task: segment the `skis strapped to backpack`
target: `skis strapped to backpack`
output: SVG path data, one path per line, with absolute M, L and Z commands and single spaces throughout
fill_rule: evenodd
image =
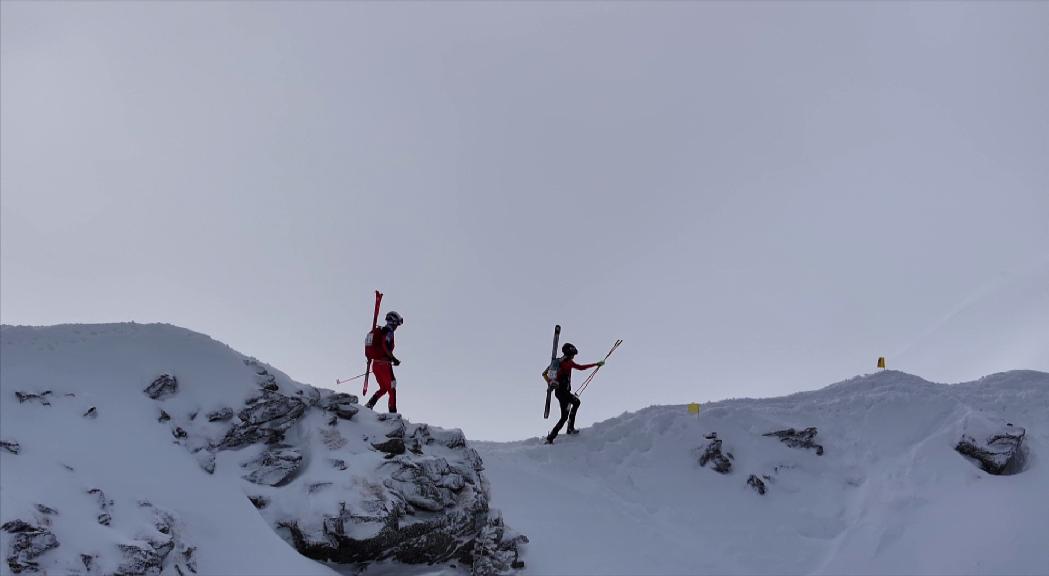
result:
M 599 365 L 586 379 L 580 387 L 575 393 L 576 397 L 584 391 L 601 367 Z M 617 339 L 613 346 L 602 361 L 606 361 L 611 355 L 623 342 L 621 339 Z
M 369 340 L 372 336 L 372 334 L 378 326 L 377 321 L 380 308 L 380 305 L 383 294 L 377 290 L 375 292 L 375 300 L 373 321 L 373 325 L 368 337 Z M 364 380 L 362 397 L 368 396 L 367 395 L 369 380 L 369 375 L 371 371 L 371 361 L 370 357 L 367 361 L 367 369 L 364 375 Z
M 544 378 L 547 383 L 547 387 L 544 412 L 544 419 L 547 419 L 549 416 L 552 392 L 556 383 L 557 373 L 559 367 L 557 361 L 556 357 L 560 331 L 560 325 L 555 325 L 551 359 L 548 368 L 544 373 Z

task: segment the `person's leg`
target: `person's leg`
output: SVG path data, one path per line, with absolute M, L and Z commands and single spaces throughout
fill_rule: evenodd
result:
M 569 401 L 560 389 L 556 389 L 555 394 L 558 400 L 560 408 L 560 418 L 550 433 L 547 437 L 548 442 L 551 442 L 558 434 L 563 426 L 569 418 Z
M 396 379 L 390 369 L 391 377 L 389 386 L 388 391 L 389 395 L 388 400 L 388 412 L 393 413 L 397 413 L 396 400 Z
M 366 406 L 372 410 L 381 397 L 391 391 L 391 381 L 393 380 L 392 369 L 389 362 L 373 361 L 372 366 L 372 371 L 379 388 L 369 400 Z
M 568 398 L 571 405 L 568 421 L 568 427 L 567 432 L 571 434 L 576 432 L 575 425 L 575 420 L 578 409 L 582 401 L 576 396 L 573 394 Z

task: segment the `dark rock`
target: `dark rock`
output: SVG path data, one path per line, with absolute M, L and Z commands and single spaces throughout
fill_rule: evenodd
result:
M 83 417 L 88 418 L 94 419 L 97 418 L 97 410 L 95 406 L 91 406 L 83 415 Z
M 267 391 L 263 396 L 251 400 L 246 408 L 238 413 L 241 423 L 230 429 L 218 446 L 219 449 L 234 449 L 262 441 L 272 445 L 283 440 L 285 431 L 295 424 L 305 411 L 306 405 L 302 400 Z
M 176 425 L 172 430 L 172 435 L 177 439 L 183 439 L 188 437 L 188 433 L 182 428 Z
M 170 420 L 171 419 L 170 415 L 163 410 L 160 411 L 160 415 L 158 418 L 158 422 L 165 422 Z
M 98 515 L 97 520 L 99 524 L 105 525 L 109 525 L 112 518 L 109 512 L 113 505 L 113 500 L 107 498 L 102 490 L 96 488 L 92 488 L 86 492 L 96 497 L 101 514 Z
M 117 569 L 116 576 L 135 576 L 158 575 L 162 573 L 164 558 L 160 552 L 147 543 L 139 543 L 133 544 L 119 544 L 118 547 L 122 554 L 124 560 Z
M 52 395 L 52 390 L 45 390 L 44 392 L 38 393 L 34 393 L 19 391 L 14 392 L 20 404 L 29 401 L 36 401 L 45 406 L 50 406 L 51 404 L 46 397 Z
M 255 496 L 250 496 L 248 497 L 252 504 L 258 509 L 262 509 L 266 508 L 270 504 L 270 500 L 264 496 L 260 495 Z
M 329 458 L 329 463 L 335 468 L 339 470 L 347 470 L 347 465 L 344 460 L 341 459 Z
M 191 413 L 188 415 L 190 421 L 194 421 L 198 414 L 198 411 L 195 411 Z
M 228 407 L 224 407 L 218 410 L 207 413 L 207 418 L 209 422 L 226 421 L 230 420 L 234 415 L 233 409 Z
M 705 466 L 709 461 L 716 472 L 723 474 L 730 472 L 732 465 L 732 461 L 721 452 L 722 440 L 717 438 L 716 433 L 710 433 L 704 437 L 710 441 L 700 454 L 699 461 L 700 466 Z
M 306 407 L 305 403 L 301 400 L 276 393 L 267 393 L 261 397 L 255 399 L 247 407 L 239 412 L 238 416 L 246 424 L 251 425 L 292 420 L 299 418 L 303 413 Z
M 760 495 L 764 495 L 766 492 L 766 487 L 765 483 L 762 479 L 755 475 L 751 474 L 747 480 L 747 485 L 753 488 Z
M 798 431 L 793 428 L 763 434 L 763 436 L 773 436 L 777 437 L 785 444 L 790 447 L 797 448 L 815 449 L 817 455 L 823 455 L 824 449 L 822 445 L 814 443 L 814 439 L 817 433 L 817 427 L 809 427 L 802 430 Z
M 48 550 L 58 547 L 59 543 L 53 533 L 44 527 L 36 526 L 19 519 L 17 519 L 0 525 L 0 529 L 13 535 L 10 539 L 9 549 L 5 559 L 12 572 L 16 574 L 26 571 L 38 571 L 39 567 L 34 560 Z
M 45 515 L 57 515 L 58 511 L 55 509 L 45 505 L 38 503 L 34 505 L 38 512 Z
M 383 442 L 372 443 L 373 448 L 382 452 L 392 455 L 398 455 L 403 454 L 406 450 L 404 440 L 400 438 L 391 438 Z
M 328 421 L 327 424 L 330 426 L 337 426 L 339 418 L 335 415 L 332 415 Z
M 285 445 L 278 445 L 270 448 L 262 453 L 255 459 L 241 465 L 250 472 L 242 477 L 247 480 L 257 484 L 273 486 L 282 486 L 292 481 L 298 474 L 302 465 L 303 457 L 302 451 L 298 448 Z
M 81 561 L 84 566 L 86 571 L 91 572 L 94 564 L 98 556 L 94 555 L 85 554 L 81 553 L 80 556 Z
M 169 374 L 162 374 L 157 378 L 148 386 L 143 390 L 149 397 L 155 400 L 160 400 L 172 396 L 177 393 L 178 389 L 177 379 L 173 376 Z
M 21 449 L 20 445 L 18 442 L 11 440 L 4 440 L 0 442 L 0 447 L 12 454 L 19 454 Z
M 1025 428 L 1008 424 L 1002 427 L 987 429 L 972 434 L 964 433 L 954 449 L 960 453 L 976 460 L 982 469 L 992 475 L 1011 475 L 1023 471 L 1025 460 L 1023 441 L 1026 433 Z
M 428 432 L 436 442 L 452 449 L 462 448 L 466 446 L 466 437 L 460 429 L 451 429 L 447 430 L 437 429 L 433 429 Z
M 394 425 L 386 432 L 385 436 L 388 438 L 404 438 L 406 431 L 406 426 L 403 420 L 396 420 Z

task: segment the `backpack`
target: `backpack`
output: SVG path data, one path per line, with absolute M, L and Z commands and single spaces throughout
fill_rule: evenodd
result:
M 384 349 L 384 341 L 386 337 L 385 327 L 377 327 L 368 332 L 365 339 L 365 355 L 368 360 L 387 360 L 388 358 Z M 393 346 L 391 343 L 389 350 L 392 352 Z

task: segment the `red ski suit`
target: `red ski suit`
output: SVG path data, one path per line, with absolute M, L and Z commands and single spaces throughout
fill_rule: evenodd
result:
M 378 352 L 372 360 L 372 371 L 380 388 L 368 402 L 368 407 L 373 407 L 378 400 L 384 395 L 389 394 L 388 405 L 389 412 L 396 412 L 396 382 L 391 361 L 395 344 L 393 331 L 384 326 L 377 330 L 380 334 Z

